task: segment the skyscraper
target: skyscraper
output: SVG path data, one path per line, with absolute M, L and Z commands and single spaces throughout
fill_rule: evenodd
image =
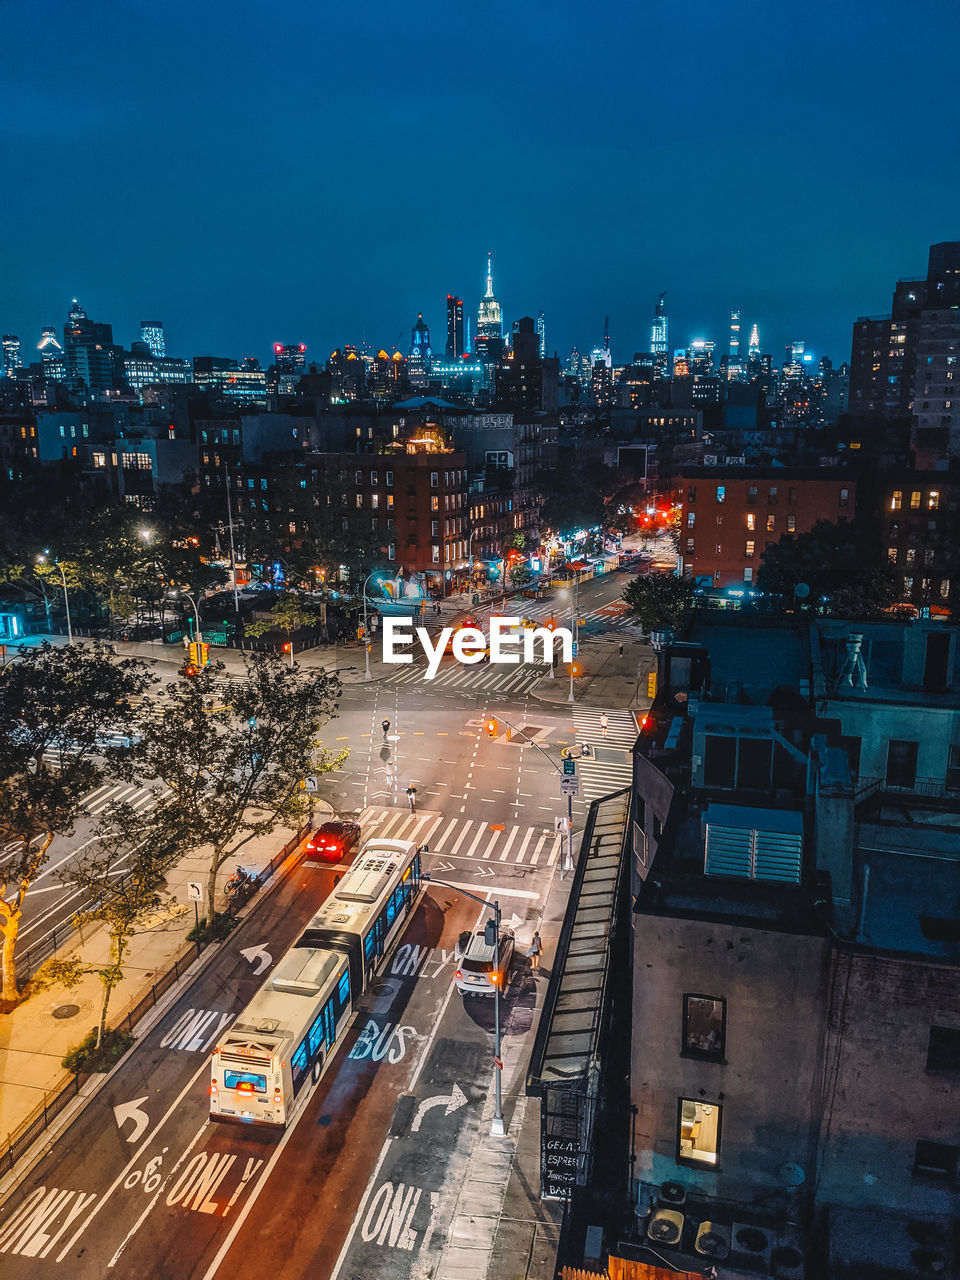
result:
M 417 321 L 412 328 L 407 372 L 412 386 L 425 387 L 428 381 L 432 355 L 429 329 L 424 320 L 422 313 L 418 313 Z
M 748 358 L 752 361 L 759 358 L 760 354 L 760 347 L 758 327 L 755 322 L 751 328 L 748 346 Z
M 149 349 L 151 355 L 155 358 L 164 358 L 166 354 L 164 328 L 161 320 L 142 320 L 140 324 L 141 334 L 141 340 Z
M 539 353 L 541 359 L 545 359 L 546 355 L 545 326 L 545 319 L 544 312 L 540 311 L 537 318 L 536 327 L 539 338 Z
M 68 379 L 76 386 L 83 384 L 92 392 L 100 392 L 111 389 L 114 384 L 114 363 L 117 350 L 113 344 L 112 325 L 91 321 L 77 300 L 73 299 L 67 322 L 64 326 L 64 348 Z
M 12 379 L 16 377 L 17 370 L 21 368 L 20 349 L 20 340 L 18 335 L 4 334 L 2 338 L 2 351 L 3 373 L 5 377 Z
M 492 255 L 488 255 L 485 293 L 480 303 L 478 311 L 476 352 L 481 361 L 488 363 L 498 363 L 504 348 L 501 305 L 494 295 L 492 275 Z
M 40 341 L 37 346 L 41 361 L 44 377 L 51 381 L 63 381 L 66 376 L 66 363 L 63 348 L 57 339 L 55 326 L 46 326 L 42 329 Z
M 651 351 L 654 356 L 654 364 L 662 372 L 666 369 L 668 354 L 668 338 L 669 334 L 668 321 L 664 303 L 665 293 L 661 293 L 656 306 L 651 328 Z
M 740 336 L 741 330 L 741 313 L 739 309 L 731 310 L 730 320 L 728 358 L 726 366 L 728 380 L 733 381 L 739 380 L 743 370 L 740 351 L 741 340 Z
M 463 301 L 448 293 L 446 301 L 447 333 L 445 355 L 448 360 L 456 360 L 462 357 L 466 349 L 464 345 L 464 324 Z

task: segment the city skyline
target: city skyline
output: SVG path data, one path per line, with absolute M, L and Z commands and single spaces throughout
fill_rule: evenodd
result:
M 2 231 L 7 245 L 0 325 L 25 339 L 59 318 L 74 295 L 128 340 L 145 315 L 165 318 L 173 351 L 264 352 L 276 341 L 303 340 L 313 352 L 328 352 L 345 340 L 404 345 L 419 310 L 438 333 L 448 292 L 464 298 L 474 322 L 487 250 L 493 249 L 505 321 L 544 311 L 551 352 L 596 346 L 607 314 L 618 352 L 643 349 L 655 297 L 667 289 L 674 333 L 722 338 L 731 308 L 758 324 L 768 351 L 801 337 L 837 361 L 848 358 L 855 317 L 886 310 L 890 276 L 920 274 L 925 246 L 955 236 L 960 179 L 942 159 L 952 146 L 945 45 L 931 53 L 925 32 L 951 20 L 945 3 L 927 4 L 928 21 L 903 30 L 893 4 L 879 4 L 870 30 L 850 3 L 832 9 L 828 38 L 817 23 L 788 14 L 690 4 L 679 42 L 673 14 L 622 13 L 615 41 L 571 4 L 555 5 L 542 21 L 495 4 L 484 14 L 484 59 L 474 67 L 463 55 L 478 34 L 473 14 L 444 11 L 415 25 L 424 74 L 413 74 L 404 52 L 413 33 L 412 15 L 373 2 L 360 26 L 349 13 L 299 14 L 297 39 L 250 2 L 195 11 L 174 0 L 159 31 L 147 11 L 127 10 L 96 33 L 62 0 L 42 9 L 5 5 L 6 56 L 0 94 L 8 170 Z M 933 86 L 905 117 L 863 111 L 881 84 L 896 83 L 911 59 L 924 59 Z M 497 136 L 496 172 L 485 167 L 482 119 Z M 42 48 L 43 78 L 14 50 Z M 257 94 L 237 93 L 240 66 L 257 81 Z

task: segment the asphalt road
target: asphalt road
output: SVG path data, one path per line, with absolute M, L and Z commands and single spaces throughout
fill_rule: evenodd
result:
M 429 844 L 426 869 L 451 884 L 430 886 L 380 981 L 365 998 L 341 1047 L 295 1127 L 278 1143 L 206 1122 L 209 1053 L 220 1029 L 236 1015 L 332 887 L 332 870 L 304 867 L 274 888 L 234 935 L 210 954 L 209 963 L 0 1209 L 0 1255 L 5 1276 L 179 1280 L 270 1276 L 345 1280 L 369 1276 L 416 1280 L 429 1272 L 444 1242 L 471 1147 L 492 1080 L 492 1000 L 458 995 L 452 981 L 455 943 L 482 918 L 482 909 L 459 890 L 497 900 L 521 940 L 504 1005 L 506 1106 L 521 1090 L 534 1032 L 535 982 L 522 955 L 561 855 L 554 820 L 566 812 L 559 786 L 560 747 L 576 740 L 599 743 L 599 710 L 544 704 L 525 691 L 483 686 L 490 670 L 477 667 L 477 683 L 381 683 L 345 686 L 339 715 L 328 727 L 328 746 L 351 749 L 343 769 L 320 779 L 321 795 L 339 812 L 359 816 L 365 837 L 381 833 Z M 588 784 L 598 795 L 622 785 L 623 758 L 633 730 L 628 713 L 611 708 L 609 732 Z M 619 574 L 583 588 L 580 611 L 602 611 L 623 587 Z M 411 814 L 404 793 L 411 782 L 417 787 L 418 811 Z M 591 795 L 584 795 L 574 815 L 578 826 Z M 494 738 L 485 729 L 491 716 L 498 721 Z M 391 720 L 386 742 L 379 725 Z

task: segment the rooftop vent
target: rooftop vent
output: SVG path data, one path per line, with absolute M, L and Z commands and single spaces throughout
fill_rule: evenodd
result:
M 800 884 L 802 867 L 803 823 L 801 814 L 794 811 L 781 811 L 714 804 L 709 804 L 705 817 L 705 874 L 770 882 Z

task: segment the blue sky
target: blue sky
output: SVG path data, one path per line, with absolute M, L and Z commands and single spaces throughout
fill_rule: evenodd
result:
M 960 237 L 955 60 L 957 9 L 946 1 L 790 6 L 735 0 L 724 5 L 542 3 L 305 5 L 119 0 L 0 0 L 1 328 L 33 344 L 43 323 L 62 324 L 73 295 L 128 344 L 144 316 L 164 319 L 172 353 L 256 354 L 266 363 L 273 341 L 306 341 L 312 359 L 349 340 L 404 346 L 420 309 L 442 347 L 445 294 L 456 291 L 474 316 L 489 248 L 506 320 L 544 310 L 551 350 L 597 344 L 608 312 L 617 361 L 646 346 L 655 295 L 666 288 L 673 346 L 702 334 L 722 340 L 734 304 L 779 360 L 785 341 L 802 337 L 816 353 L 847 359 L 854 316 L 886 310 L 896 277 L 924 271 L 929 242 Z

